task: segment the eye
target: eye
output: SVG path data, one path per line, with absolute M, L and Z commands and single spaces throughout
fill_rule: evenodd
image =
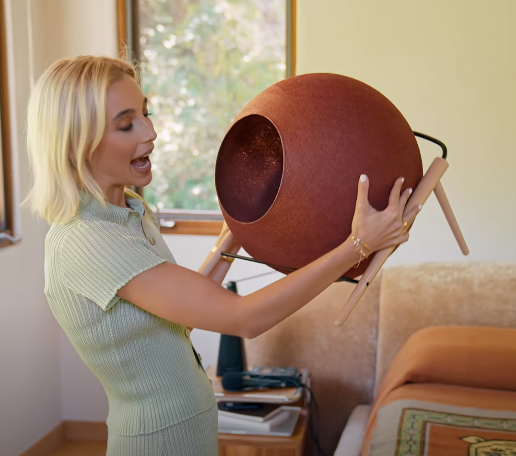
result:
M 128 126 L 120 128 L 122 129 L 120 130 L 127 132 L 133 129 L 133 125 L 131 122 Z
M 146 112 L 143 113 L 144 117 L 148 117 L 153 115 L 151 114 L 153 113 L 149 112 L 144 113 Z

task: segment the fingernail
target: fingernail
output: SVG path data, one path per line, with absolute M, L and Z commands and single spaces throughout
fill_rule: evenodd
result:
M 365 182 L 367 180 L 367 176 L 364 174 L 363 173 L 360 177 L 360 182 Z
M 411 187 L 409 190 L 409 194 L 412 194 L 413 193 L 413 189 Z
M 422 207 L 424 206 L 420 205 L 418 207 L 419 210 L 422 210 Z
M 403 176 L 401 180 L 403 184 L 405 180 L 405 179 Z

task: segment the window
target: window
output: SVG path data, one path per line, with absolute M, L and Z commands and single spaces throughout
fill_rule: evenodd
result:
M 141 191 L 147 202 L 159 213 L 164 232 L 198 234 L 218 234 L 222 220 L 214 184 L 214 169 L 219 146 L 234 117 L 249 101 L 266 88 L 293 73 L 293 0 L 119 0 L 119 37 L 140 64 L 142 89 L 147 96 L 158 136 L 152 158 L 153 168 L 153 182 Z
M 0 0 L 0 248 L 11 243 L 12 229 L 12 200 L 10 176 L 9 136 L 7 96 L 8 92 L 7 81 L 7 68 L 5 26 L 4 3 Z

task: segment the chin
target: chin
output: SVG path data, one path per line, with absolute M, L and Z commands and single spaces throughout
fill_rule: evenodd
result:
M 140 186 L 141 187 L 142 187 L 146 186 L 150 184 L 152 180 L 152 172 L 150 172 L 149 175 Z
M 138 187 L 144 187 L 150 184 L 152 180 L 152 172 L 149 171 L 148 175 L 143 176 L 139 176 L 135 178 L 130 179 L 130 184 L 126 184 L 128 185 Z

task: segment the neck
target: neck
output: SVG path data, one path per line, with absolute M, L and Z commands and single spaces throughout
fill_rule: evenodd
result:
M 125 186 L 120 186 L 116 185 L 118 186 L 113 186 L 103 190 L 106 197 L 111 204 L 121 207 L 126 208 L 128 207 L 125 200 L 125 191 L 124 193 Z

